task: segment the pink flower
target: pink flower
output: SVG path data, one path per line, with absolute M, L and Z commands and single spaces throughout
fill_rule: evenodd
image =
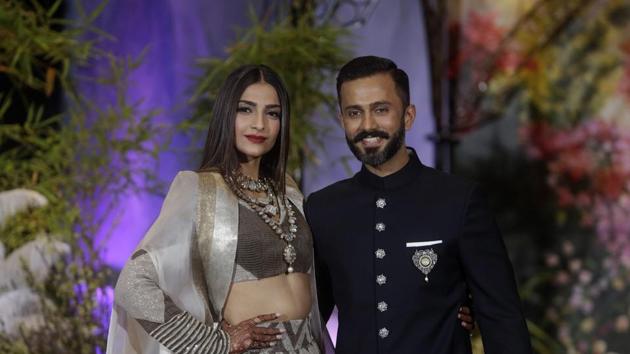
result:
M 591 198 L 587 192 L 586 191 L 582 191 L 577 193 L 575 200 L 576 200 L 576 205 L 581 208 L 586 208 L 590 206 L 591 202 Z
M 562 249 L 563 253 L 567 256 L 569 256 L 573 255 L 575 249 L 573 244 L 571 241 L 565 240 L 562 244 Z
M 548 253 L 550 254 L 546 254 L 545 259 L 546 263 L 548 267 L 554 267 L 558 266 L 560 259 L 558 255 L 553 253 Z
M 580 340 L 578 343 L 578 347 L 579 351 L 583 353 L 587 351 L 588 349 L 588 342 L 587 342 L 584 340 Z
M 558 333 L 558 337 L 561 342 L 562 343 L 566 345 L 567 344 L 571 343 L 571 331 L 568 325 L 566 324 L 561 324 L 563 325 L 559 326 Z
M 584 227 L 592 227 L 595 222 L 595 220 L 592 214 L 593 213 L 583 213 L 581 216 L 580 221 L 580 225 Z
M 555 283 L 558 285 L 565 285 L 569 282 L 570 278 L 568 273 L 564 271 L 561 271 L 557 273 L 555 279 Z
M 579 259 L 573 259 L 569 261 L 569 270 L 570 270 L 574 273 L 576 273 L 581 270 L 582 266 L 582 261 Z
M 561 207 L 565 207 L 569 206 L 573 203 L 574 199 L 572 194 L 570 190 L 568 188 L 564 187 L 558 187 L 556 190 L 556 195 L 558 199 L 557 201 L 559 206 Z
M 592 279 L 592 274 L 591 272 L 586 270 L 582 270 L 579 274 L 579 279 L 581 283 L 586 284 L 590 283 Z
M 618 172 L 614 167 L 609 167 L 601 170 L 597 171 L 594 179 L 594 186 L 597 191 L 607 198 L 613 200 L 618 198 L 624 190 L 626 181 L 623 175 Z
M 584 300 L 580 305 L 580 307 L 583 313 L 588 314 L 592 313 L 594 306 L 593 302 L 589 300 Z
M 616 318 L 615 323 L 615 330 L 618 332 L 627 332 L 630 327 L 630 321 L 627 315 L 621 315 Z

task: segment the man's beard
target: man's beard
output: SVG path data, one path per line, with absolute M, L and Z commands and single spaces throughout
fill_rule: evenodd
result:
M 391 136 L 387 133 L 381 130 L 361 131 L 351 140 L 346 134 L 346 141 L 350 149 L 357 159 L 359 159 L 364 164 L 372 166 L 379 166 L 388 161 L 399 151 L 405 140 L 405 131 L 404 124 L 401 124 L 400 128 Z M 379 152 L 379 148 L 369 148 L 362 152 L 357 145 L 363 139 L 369 137 L 377 137 L 388 140 L 385 146 Z

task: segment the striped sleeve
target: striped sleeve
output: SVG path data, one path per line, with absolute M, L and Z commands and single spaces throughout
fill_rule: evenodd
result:
M 150 335 L 165 347 L 175 353 L 229 353 L 229 337 L 226 332 L 217 327 L 213 328 L 205 325 L 186 312 L 182 312 L 151 331 Z
M 136 252 L 122 270 L 115 291 L 115 301 L 126 310 L 129 315 L 137 321 L 146 332 L 163 346 L 176 354 L 184 353 L 188 354 L 205 353 L 228 354 L 230 346 L 229 335 L 215 323 L 209 326 L 178 307 L 171 299 L 157 284 L 157 272 L 149 255 L 144 250 Z

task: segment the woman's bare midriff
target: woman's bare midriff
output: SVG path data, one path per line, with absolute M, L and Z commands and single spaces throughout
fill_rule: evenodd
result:
M 278 313 L 282 315 L 278 320 L 282 321 L 307 318 L 311 308 L 310 275 L 302 273 L 293 273 L 288 275 L 283 274 L 273 277 L 257 280 L 240 282 L 232 284 L 223 312 L 225 320 L 233 325 L 261 314 Z

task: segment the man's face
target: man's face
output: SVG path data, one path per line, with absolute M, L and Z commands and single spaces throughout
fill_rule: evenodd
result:
M 401 100 L 396 91 L 395 83 L 389 74 L 383 73 L 342 83 L 340 92 L 341 108 L 340 119 L 345 131 L 347 143 L 354 155 L 365 164 L 373 166 L 379 166 L 393 157 L 404 144 L 405 130 L 409 129 L 415 117 L 415 109 L 412 105 L 404 108 Z

